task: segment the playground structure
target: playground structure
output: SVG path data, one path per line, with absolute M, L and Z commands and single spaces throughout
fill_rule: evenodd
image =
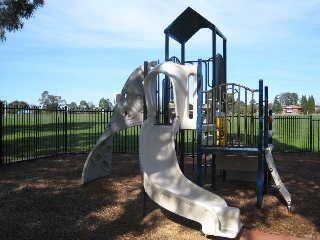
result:
M 263 81 L 260 79 L 258 89 L 253 89 L 234 83 L 226 83 L 226 38 L 214 25 L 190 8 L 187 8 L 177 19 L 165 29 L 165 62 L 158 64 L 154 62 L 146 62 L 131 74 L 124 87 L 110 122 L 92 150 L 89 154 L 83 170 L 82 181 L 86 182 L 111 174 L 112 152 L 112 136 L 117 132 L 126 128 L 142 124 L 139 145 L 139 155 L 142 179 L 145 192 L 156 202 L 161 206 L 177 214 L 201 223 L 203 234 L 233 238 L 237 236 L 242 226 L 240 219 L 240 209 L 229 207 L 223 199 L 213 193 L 201 188 L 201 181 L 203 161 L 203 155 L 210 155 L 212 170 L 212 189 L 215 189 L 215 173 L 217 169 L 222 170 L 225 179 L 257 181 L 257 208 L 262 208 L 263 194 L 267 193 L 270 173 L 287 203 L 289 212 L 291 208 L 291 197 L 281 180 L 274 164 L 272 153 L 272 145 L 268 145 L 268 87 L 263 88 Z M 175 136 L 178 131 L 183 144 L 185 130 L 195 130 L 197 135 L 197 184 L 193 183 L 183 175 L 183 164 L 178 165 L 175 148 Z M 185 44 L 200 28 L 209 28 L 212 32 L 212 58 L 207 60 L 185 61 Z M 169 41 L 170 37 L 181 44 L 181 61 L 176 57 L 169 58 Z M 223 54 L 216 54 L 216 36 L 221 38 L 223 42 Z M 258 123 L 254 120 L 256 95 L 258 95 Z M 182 147 L 180 154 L 180 163 L 184 161 L 184 152 Z M 164 78 L 159 80 L 163 74 Z

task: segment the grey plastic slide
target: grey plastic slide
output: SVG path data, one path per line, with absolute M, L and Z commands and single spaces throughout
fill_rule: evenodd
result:
M 119 99 L 115 107 L 112 117 L 105 130 L 98 140 L 96 144 L 90 152 L 85 163 L 82 174 L 82 182 L 85 183 L 110 174 L 111 169 L 113 134 L 124 129 L 142 124 L 143 120 L 143 108 L 144 92 L 143 88 L 144 72 L 144 64 L 133 71 L 129 77 L 123 88 Z M 148 63 L 148 71 L 158 63 L 154 61 Z
M 197 89 L 189 89 L 188 80 L 190 75 L 194 76 L 194 82 L 193 86 L 196 88 L 197 72 L 197 65 L 184 66 L 171 62 L 165 62 L 154 67 L 149 73 L 144 81 L 144 85 L 148 114 L 148 118 L 143 123 L 140 134 L 139 153 L 142 180 L 144 188 L 149 197 L 161 206 L 170 211 L 186 218 L 199 222 L 202 226 L 202 232 L 207 235 L 211 235 L 231 238 L 235 238 L 241 229 L 242 225 L 240 221 L 240 209 L 233 207 L 229 207 L 223 198 L 198 186 L 186 178 L 181 171 L 178 164 L 175 149 L 175 135 L 179 129 L 196 129 L 196 118 L 190 118 L 189 113 L 189 103 L 188 98 L 190 90 L 193 95 L 193 99 L 197 99 Z M 175 112 L 177 117 L 173 120 L 172 125 L 162 125 L 156 124 L 156 100 L 155 89 L 156 77 L 158 73 L 162 73 L 169 77 L 173 87 Z
M 204 234 L 231 238 L 235 238 L 241 229 L 242 225 L 240 221 L 240 210 L 237 208 L 229 207 L 223 198 L 198 186 L 186 178 L 181 171 L 177 161 L 175 149 L 175 134 L 179 129 L 179 118 L 175 119 L 172 125 L 154 125 L 152 116 L 143 123 L 140 136 L 140 163 L 144 189 L 151 199 L 152 199 L 161 206 L 170 211 L 186 218 L 199 222 L 202 226 L 202 231 Z
M 287 203 L 288 211 L 291 212 L 291 196 L 289 192 L 283 183 L 275 166 L 272 154 L 272 150 L 273 148 L 274 147 L 270 146 L 264 150 L 267 152 L 265 154 L 266 160 L 270 171 L 275 183 L 279 190 L 281 194 Z

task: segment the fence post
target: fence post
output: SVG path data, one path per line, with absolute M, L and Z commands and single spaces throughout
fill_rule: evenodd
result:
M 64 138 L 65 144 L 64 149 L 65 147 L 64 151 L 66 155 L 67 151 L 67 106 L 65 106 L 64 111 Z
M 3 104 L 0 100 L 0 165 L 3 165 L 4 163 L 3 158 L 4 160 L 3 155 L 3 142 L 2 138 L 3 140 L 2 134 L 3 136 L 2 132 L 3 124 L 2 120 L 3 114 Z
M 310 124 L 309 122 L 310 126 L 310 152 L 314 151 L 313 150 L 313 128 L 312 119 L 312 115 L 310 115 Z

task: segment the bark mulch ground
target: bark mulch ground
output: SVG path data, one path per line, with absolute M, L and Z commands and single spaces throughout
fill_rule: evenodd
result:
M 207 239 L 220 239 L 222 238 L 201 236 L 199 231 L 201 227 L 198 223 L 180 217 L 161 208 L 151 200 L 147 198 L 146 211 L 146 217 L 143 216 L 143 197 L 139 172 L 139 164 L 138 155 L 120 154 L 114 154 L 113 159 L 112 174 L 108 176 L 83 185 L 81 181 L 82 169 L 87 155 L 66 155 L 22 162 L 0 166 L 0 239 Z M 256 209 L 256 183 L 237 181 L 223 181 L 217 173 L 217 188 L 214 192 L 224 198 L 229 206 L 239 207 L 241 211 L 241 220 L 246 229 L 286 236 L 310 239 L 320 239 L 320 153 L 313 154 L 309 153 L 288 154 L 274 154 L 274 159 L 282 180 L 292 196 L 292 213 L 288 213 L 285 202 L 275 186 L 269 187 L 269 194 L 264 196 L 262 210 Z M 192 169 L 192 158 L 187 157 L 185 163 L 185 173 L 188 178 L 195 182 L 195 173 Z M 204 188 L 210 189 L 211 173 L 208 168 L 206 173 L 203 177 Z

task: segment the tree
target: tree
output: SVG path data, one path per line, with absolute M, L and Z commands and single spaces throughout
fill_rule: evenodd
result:
M 301 102 L 302 112 L 305 114 L 311 114 L 315 113 L 315 101 L 313 95 L 309 96 L 307 100 L 307 98 L 306 95 L 302 95 Z
M 308 114 L 308 101 L 305 95 L 302 95 L 301 100 L 301 105 L 302 111 L 304 114 Z
M 91 102 L 87 102 L 88 106 L 88 109 L 92 109 L 91 110 L 95 109 L 95 105 Z
M 308 114 L 313 114 L 315 111 L 315 101 L 313 95 L 312 95 L 308 97 Z
M 74 102 L 69 103 L 71 104 L 67 104 L 67 105 L 70 110 L 74 110 L 77 109 L 77 104 Z
M 42 94 L 40 99 L 38 99 L 39 102 L 42 107 L 48 110 L 56 110 L 60 107 L 63 107 L 65 104 L 66 106 L 66 101 L 62 99 L 61 100 L 61 96 L 58 96 L 50 95 L 48 91 L 44 91 Z
M 282 106 L 297 105 L 299 100 L 298 94 L 297 93 L 293 93 L 288 92 L 284 93 L 281 93 L 279 96 L 279 100 Z
M 272 107 L 272 111 L 277 114 L 280 113 L 282 113 L 282 106 L 279 100 L 280 96 L 278 95 L 276 95 L 274 99 L 274 102 Z
M 81 100 L 79 106 L 80 109 L 83 110 L 88 110 L 89 109 L 89 105 L 88 104 L 85 100 Z
M 109 99 L 101 98 L 99 102 L 99 108 L 102 109 L 108 110 L 112 110 L 113 106 Z
M 7 113 L 13 113 L 11 114 L 21 113 L 21 112 L 29 109 L 30 108 L 29 104 L 25 103 L 27 102 L 21 101 L 16 100 L 14 101 L 9 103 L 8 106 Z
M 7 40 L 5 36 L 6 32 L 15 32 L 23 28 L 24 24 L 23 19 L 28 19 L 34 16 L 34 14 L 38 8 L 44 6 L 44 0 L 32 0 L 34 1 L 26 0 L 1 0 L 0 3 L 0 40 L 2 43 Z

